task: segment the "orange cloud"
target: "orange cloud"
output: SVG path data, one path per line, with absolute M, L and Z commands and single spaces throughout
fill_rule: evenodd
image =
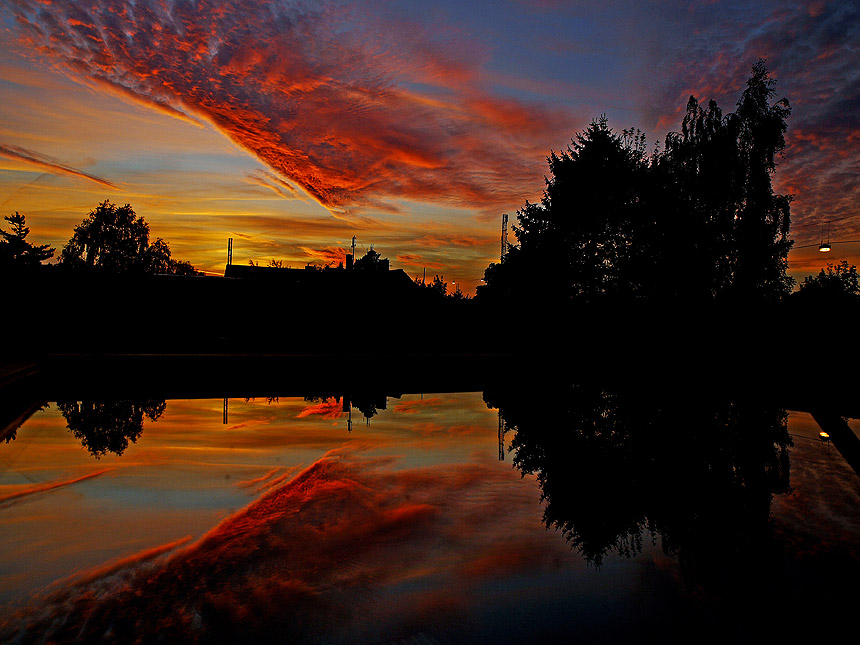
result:
M 304 246 L 300 248 L 306 255 L 317 260 L 321 260 L 325 265 L 336 265 L 341 263 L 345 263 L 346 257 L 346 251 L 339 247 L 328 247 L 320 249 L 309 248 Z
M 436 396 L 432 398 L 424 399 L 417 399 L 400 403 L 394 406 L 394 412 L 405 414 L 416 414 L 421 408 L 432 407 L 437 407 L 442 404 L 442 400 Z
M 556 533 L 533 529 L 542 525 L 535 490 L 525 490 L 518 472 L 491 464 L 442 465 L 403 471 L 385 470 L 387 459 L 360 459 L 346 450 L 328 455 L 212 529 L 198 541 L 183 547 L 173 542 L 85 572 L 77 582 L 44 597 L 0 626 L 0 638 L 24 640 L 36 634 L 49 641 L 89 640 L 104 633 L 106 616 L 117 639 L 158 637 L 170 640 L 253 640 L 275 633 L 289 642 L 328 640 L 360 642 L 396 637 L 405 622 L 422 620 L 421 608 L 432 605 L 448 611 L 433 601 L 441 591 L 449 592 L 452 576 L 470 585 L 519 573 L 527 560 L 531 569 L 557 567 L 571 552 Z M 419 580 L 418 591 L 399 603 L 400 592 L 392 594 L 405 581 Z M 365 611 L 373 611 L 374 620 L 368 621 Z M 475 530 L 476 518 L 481 518 L 481 530 Z M 435 620 L 454 618 L 436 614 Z
M 21 498 L 44 492 L 53 490 L 64 487 L 97 477 L 112 470 L 110 469 L 104 469 L 72 479 L 36 484 L 4 494 L 0 495 L 0 505 L 5 505 Z
M 334 212 L 356 207 L 390 209 L 398 198 L 441 201 L 488 210 L 518 202 L 540 190 L 545 153 L 571 125 L 565 113 L 488 93 L 483 66 L 488 57 L 469 36 L 370 13 L 364 5 L 344 3 L 315 9 L 253 0 L 176 3 L 166 12 L 157 0 L 141 0 L 118 11 L 111 5 L 84 6 L 70 0 L 55 0 L 36 11 L 27 3 L 13 3 L 20 43 L 49 60 L 70 77 L 179 118 L 196 118 L 210 123 L 272 170 L 272 176 L 251 178 L 282 196 L 292 193 L 293 184 Z M 487 150 L 505 150 L 505 154 L 487 154 Z
M 327 419 L 335 419 L 340 418 L 343 414 L 341 403 L 335 400 L 330 401 L 326 401 L 316 404 L 308 406 L 301 410 L 296 418 L 302 418 L 317 415 Z

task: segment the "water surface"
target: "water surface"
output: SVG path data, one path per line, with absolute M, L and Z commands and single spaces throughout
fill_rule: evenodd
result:
M 0 598 L 5 640 L 152 640 L 319 642 L 612 642 L 635 638 L 743 642 L 775 635 L 822 635 L 841 625 L 856 606 L 860 555 L 860 483 L 836 449 L 819 441 L 816 423 L 807 414 L 720 404 L 706 409 L 658 406 L 621 396 L 575 391 L 562 397 L 515 399 L 503 393 L 429 393 L 345 402 L 336 398 L 229 399 L 218 399 L 106 402 L 52 402 L 30 418 L 0 450 Z M 505 426 L 500 461 L 499 406 Z

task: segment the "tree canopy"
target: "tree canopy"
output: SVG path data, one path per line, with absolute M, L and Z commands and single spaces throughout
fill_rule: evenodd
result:
M 822 268 L 817 276 L 807 276 L 801 284 L 797 296 L 801 299 L 815 298 L 821 300 L 825 299 L 834 302 L 860 302 L 860 275 L 857 271 L 857 267 L 849 264 L 847 260 L 843 260 L 837 263 L 828 263 L 826 268 Z
M 359 270 L 375 270 L 388 269 L 387 265 L 379 252 L 378 252 L 371 246 L 362 258 L 357 258 L 354 263 L 354 269 Z
M 160 237 L 150 244 L 150 227 L 142 217 L 138 217 L 130 205 L 118 206 L 106 200 L 93 209 L 81 223 L 75 227 L 73 236 L 61 251 L 60 261 L 62 265 L 73 268 L 98 269 L 111 273 L 194 274 L 195 270 L 190 263 L 173 259 L 168 243 Z
M 34 245 L 26 240 L 30 230 L 26 225 L 25 216 L 17 212 L 4 218 L 11 226 L 12 231 L 8 232 L 0 228 L 0 267 L 8 268 L 27 269 L 37 266 L 54 255 L 55 249 L 47 245 Z
M 540 204 L 525 203 L 513 229 L 519 243 L 510 246 L 502 262 L 487 267 L 482 295 L 490 299 L 539 299 L 582 303 L 678 300 L 704 302 L 718 300 L 767 301 L 780 299 L 791 291 L 792 280 L 786 275 L 791 196 L 775 194 L 771 185 L 777 157 L 785 148 L 784 134 L 790 107 L 786 98 L 773 102 L 775 91 L 763 60 L 756 63 L 734 113 L 725 116 L 713 100 L 704 110 L 691 95 L 679 132 L 668 134 L 664 148 L 648 156 L 644 134 L 635 129 L 612 131 L 605 116 L 596 119 L 561 152 L 548 156 L 549 174 Z

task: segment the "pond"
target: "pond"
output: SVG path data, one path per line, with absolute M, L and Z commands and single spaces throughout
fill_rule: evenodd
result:
M 354 397 L 330 396 L 49 402 L 33 414 L 0 449 L 0 641 L 168 642 L 489 643 L 664 641 L 750 642 L 766 638 L 822 637 L 850 624 L 860 598 L 860 480 L 831 443 L 823 443 L 811 415 L 738 401 L 654 399 L 567 383 L 552 392 L 452 392 Z

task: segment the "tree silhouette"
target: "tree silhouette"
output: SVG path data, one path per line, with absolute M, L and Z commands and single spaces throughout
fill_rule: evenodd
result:
M 25 216 L 15 211 L 14 215 L 5 216 L 4 219 L 11 224 L 11 231 L 7 232 L 0 227 L 0 267 L 15 268 L 33 268 L 53 256 L 55 249 L 47 245 L 33 245 L 26 240 L 30 230 L 25 224 Z
M 632 240 L 639 182 L 644 179 L 645 161 L 643 135 L 630 131 L 623 137 L 613 133 L 605 116 L 592 122 L 584 132 L 578 134 L 566 151 L 548 156 L 551 178 L 546 179 L 546 188 L 540 204 L 527 203 L 517 214 L 518 225 L 512 226 L 519 244 L 509 250 L 503 262 L 490 267 L 484 275 L 489 291 L 498 288 L 510 295 L 521 297 L 546 297 L 591 301 L 607 295 L 612 297 L 635 290 L 629 268 L 633 255 Z
M 120 456 L 128 447 L 129 442 L 135 443 L 142 432 L 144 416 L 155 422 L 166 410 L 166 402 L 162 400 L 146 400 L 142 401 L 120 400 L 121 401 L 99 402 L 88 401 L 78 402 L 58 402 L 58 407 L 63 415 L 71 432 L 94 457 L 99 458 L 110 452 Z
M 382 266 L 382 258 L 380 254 L 371 247 L 362 257 L 355 260 L 354 265 L 354 269 L 361 270 L 379 270 Z
M 187 275 L 195 272 L 190 263 L 173 259 L 167 242 L 159 237 L 151 244 L 149 226 L 143 218 L 137 216 L 130 205 L 118 206 L 106 200 L 91 211 L 81 224 L 75 227 L 73 236 L 61 251 L 61 264 L 71 268 L 94 268 L 113 273 L 166 273 Z
M 807 276 L 801 284 L 797 297 L 802 300 L 810 299 L 825 300 L 836 302 L 855 303 L 860 302 L 860 276 L 855 265 L 849 266 L 847 259 L 835 264 L 828 263 L 826 269 L 822 268 L 817 276 Z
M 632 129 L 616 134 L 602 116 L 577 135 L 565 152 L 548 156 L 550 175 L 540 204 L 527 203 L 517 213 L 517 224 L 512 227 L 519 243 L 510 247 L 501 262 L 489 265 L 480 294 L 486 300 L 518 299 L 584 303 L 649 301 L 669 299 L 698 302 L 728 299 L 743 301 L 777 300 L 791 292 L 792 281 L 786 274 L 789 248 L 790 196 L 774 194 L 771 181 L 777 157 L 785 148 L 784 135 L 790 108 L 786 98 L 772 103 L 775 93 L 764 62 L 758 60 L 734 113 L 724 116 L 714 100 L 703 110 L 695 97 L 690 97 L 679 133 L 669 133 L 663 150 L 646 155 L 644 134 Z
M 764 62 L 760 60 L 753 67 L 752 74 L 737 104 L 737 111 L 724 117 L 714 100 L 703 111 L 695 97 L 690 96 L 681 132 L 667 135 L 664 153 L 655 156 L 653 166 L 664 223 L 660 230 L 667 243 L 662 247 L 664 265 L 685 266 L 685 271 L 675 295 L 724 296 L 746 300 L 775 300 L 791 292 L 792 280 L 786 275 L 790 220 L 790 196 L 773 194 L 771 178 L 776 166 L 775 157 L 785 149 L 786 118 L 791 114 L 787 98 L 771 103 L 775 93 Z
M 415 283 L 422 288 L 424 294 L 428 294 L 432 300 L 437 300 L 445 298 L 447 295 L 447 282 L 444 281 L 444 277 L 437 274 L 433 278 L 432 282 L 428 283 L 424 280 L 416 277 Z

